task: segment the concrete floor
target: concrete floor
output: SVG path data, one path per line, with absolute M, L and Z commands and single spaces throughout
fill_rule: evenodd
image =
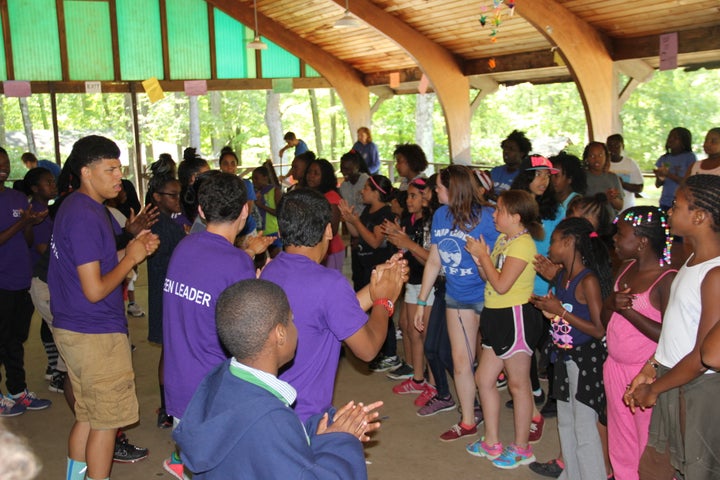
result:
M 468 455 L 464 449 L 467 440 L 445 443 L 438 440 L 438 436 L 458 420 L 457 410 L 423 418 L 417 416 L 413 395 L 392 395 L 391 388 L 395 383 L 379 373 L 368 373 L 366 366 L 351 356 L 341 359 L 334 403 L 339 405 L 351 399 L 368 402 L 380 399 L 385 402 L 380 414 L 384 417 L 382 427 L 366 446 L 369 479 L 469 479 L 474 478 L 511 480 L 516 479 L 542 479 L 525 467 L 504 471 L 494 468 L 489 461 Z M 26 347 L 26 365 L 29 389 L 54 402 L 50 408 L 42 411 L 29 411 L 20 416 L 6 419 L 5 425 L 16 433 L 26 437 L 43 464 L 39 479 L 64 479 L 67 436 L 73 420 L 62 395 L 49 392 L 43 376 L 46 365 L 46 358 L 39 337 L 40 318 L 35 315 Z M 134 354 L 137 391 L 140 407 L 140 424 L 126 431 L 132 443 L 150 448 L 150 457 L 135 464 L 115 464 L 112 473 L 113 480 L 173 478 L 162 469 L 162 462 L 173 449 L 170 431 L 156 428 L 156 412 L 159 402 L 157 383 L 157 364 L 161 349 L 147 341 L 147 318 L 129 318 L 132 340 L 137 348 Z M 548 419 L 545 424 L 544 438 L 534 446 L 535 456 L 541 461 L 547 461 L 559 452 L 556 419 Z M 503 408 L 501 422 L 503 442 L 512 440 L 512 411 Z M 143 267 L 136 293 L 138 303 L 146 310 L 146 275 Z M 503 402 L 510 397 L 505 390 L 502 394 Z

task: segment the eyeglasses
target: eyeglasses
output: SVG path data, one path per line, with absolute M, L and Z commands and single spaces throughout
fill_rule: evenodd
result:
M 160 195 L 164 195 L 169 196 L 172 198 L 178 198 L 180 197 L 180 193 L 164 192 L 154 192 Z

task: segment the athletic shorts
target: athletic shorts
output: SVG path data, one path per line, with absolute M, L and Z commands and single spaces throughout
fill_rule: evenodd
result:
M 543 333 L 544 327 L 541 312 L 529 303 L 505 308 L 493 308 L 485 307 L 482 312 L 480 320 L 480 329 L 482 337 L 482 344 L 484 348 L 491 348 L 500 359 L 507 359 L 518 353 L 524 353 L 528 355 L 532 355 L 534 347 L 538 342 Z
M 126 334 L 119 333 L 97 334 L 88 334 L 55 328 L 53 332 L 56 344 L 68 367 L 68 373 L 75 397 L 75 417 L 78 422 L 89 422 L 91 428 L 96 430 L 119 428 L 136 423 L 139 419 L 139 408 L 136 395 L 130 343 Z

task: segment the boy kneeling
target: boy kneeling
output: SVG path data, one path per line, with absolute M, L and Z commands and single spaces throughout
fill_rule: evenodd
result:
M 336 412 L 332 411 L 312 417 L 303 425 L 290 406 L 295 400 L 296 392 L 293 386 L 277 378 L 278 370 L 293 359 L 297 343 L 297 332 L 286 296 L 280 287 L 265 280 L 244 280 L 227 288 L 218 299 L 216 310 L 216 323 L 220 341 L 234 357 L 215 368 L 201 383 L 173 436 L 179 446 L 185 467 L 195 473 L 194 480 L 206 479 L 251 478 L 259 479 L 324 478 L 367 479 L 367 473 L 361 441 L 368 441 L 367 434 L 381 426 L 376 420 L 381 401 L 367 406 L 350 402 Z

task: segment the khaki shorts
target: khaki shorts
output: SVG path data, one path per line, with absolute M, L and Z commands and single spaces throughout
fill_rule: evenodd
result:
M 106 334 L 86 334 L 55 328 L 54 335 L 56 344 L 68 367 L 68 373 L 75 396 L 75 416 L 77 421 L 89 423 L 91 428 L 97 430 L 119 428 L 135 423 L 139 420 L 139 408 L 135 390 L 134 376 L 129 339 L 125 334 L 118 333 Z

